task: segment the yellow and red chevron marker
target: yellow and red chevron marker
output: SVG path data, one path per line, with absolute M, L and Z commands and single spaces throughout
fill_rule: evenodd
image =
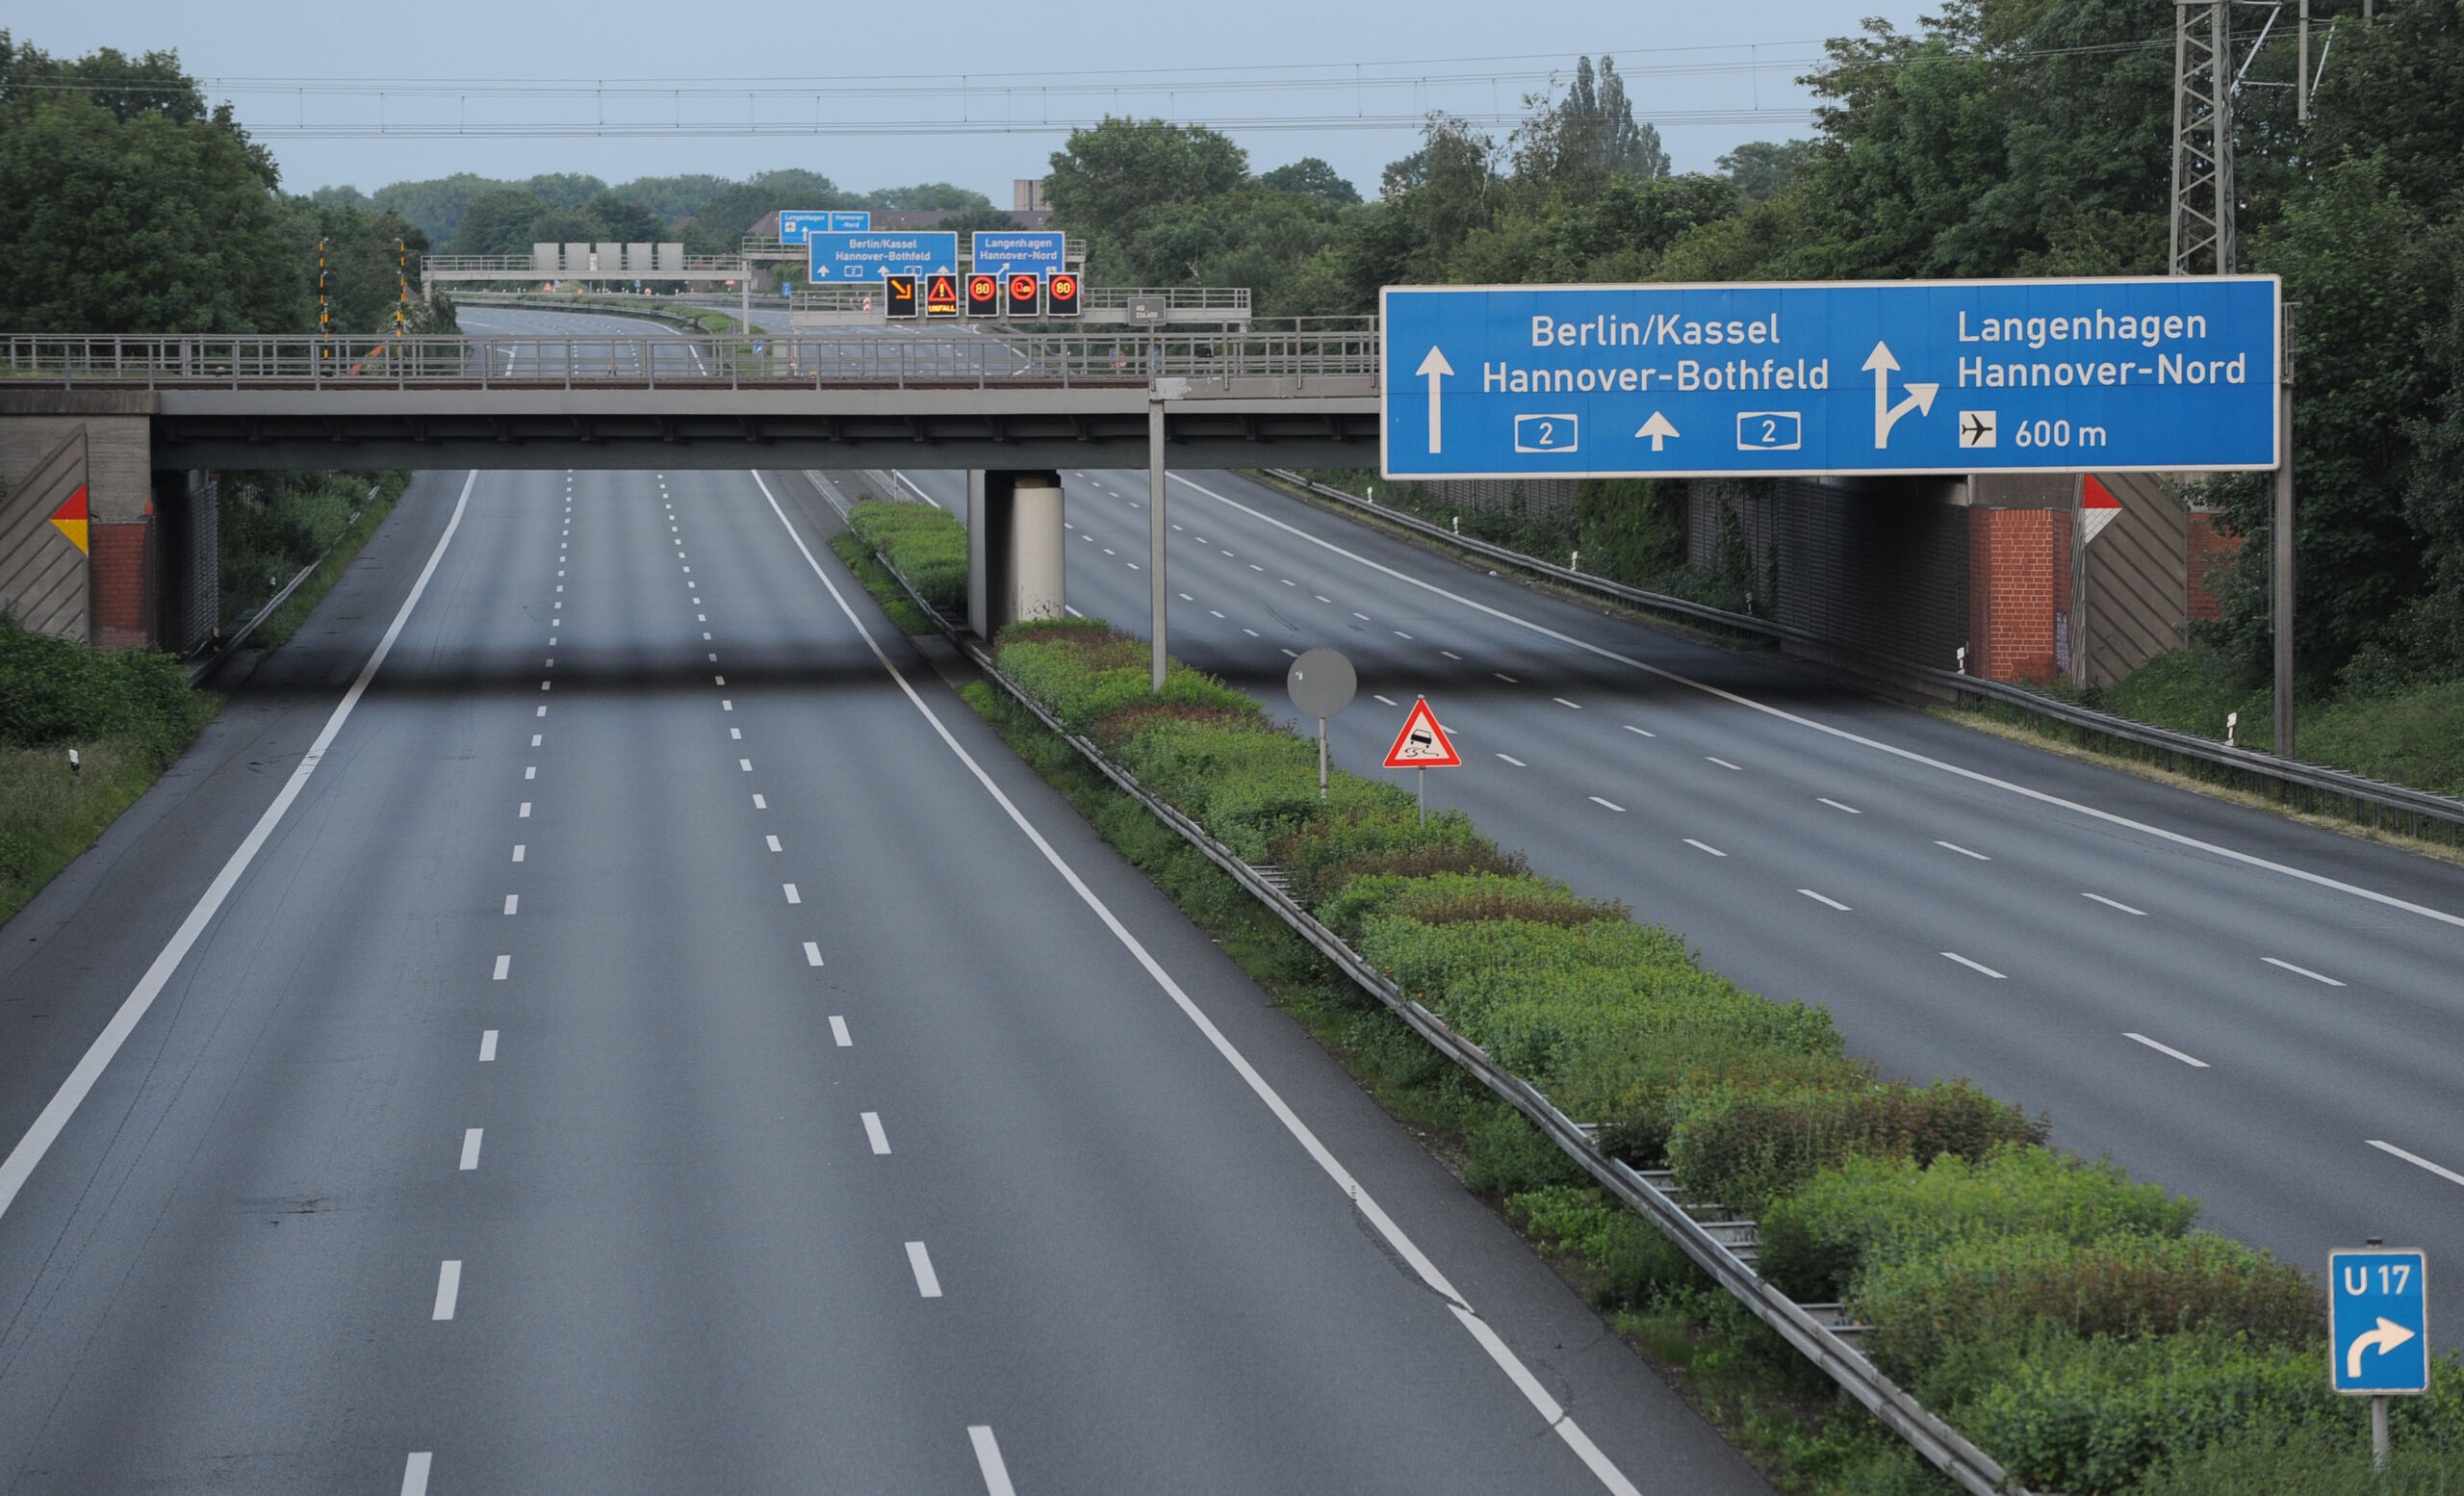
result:
M 88 487 L 82 484 L 68 500 L 49 516 L 50 523 L 62 532 L 82 554 L 90 554 L 90 511 Z

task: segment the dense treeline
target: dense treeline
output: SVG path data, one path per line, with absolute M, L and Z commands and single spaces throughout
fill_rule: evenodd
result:
M 1382 284 L 1450 282 L 1879 278 L 2162 273 L 2167 270 L 2173 9 L 2169 0 L 1955 0 L 1909 33 L 1878 21 L 1833 43 L 1809 82 L 1820 102 L 1812 140 L 1739 146 L 1710 173 L 1675 173 L 1610 66 L 1578 63 L 1569 86 L 1532 99 L 1526 122 L 1502 142 L 1443 116 L 1429 119 L 1419 150 L 1387 168 L 1374 200 L 1356 204 L 1348 189 L 1296 191 L 1302 166 L 1252 178 L 1241 148 L 1211 130 L 1118 118 L 1076 134 L 1054 159 L 1049 190 L 1059 221 L 1096 245 L 1095 275 L 1108 282 L 1249 284 L 1265 315 L 1367 313 Z M 2297 435 L 2301 690 L 2310 699 L 2372 697 L 2464 675 L 2464 1 L 2388 0 L 2366 26 L 2357 0 L 2313 0 L 2324 63 L 2307 127 L 2295 120 L 2291 27 L 2279 26 L 2248 61 L 2235 116 L 2242 271 L 2280 273 L 2299 312 Z M 2246 692 L 2265 680 L 2268 484 L 2261 478 L 2214 485 L 2231 527 L 2248 540 L 2200 654 L 2221 689 Z M 1664 530 L 1641 508 L 1602 522 L 1640 532 Z
M 56 59 L 0 30 L 0 193 L 13 207 L 0 220 L 0 326 L 18 331 L 300 331 L 317 325 L 316 247 L 327 240 L 335 326 L 349 333 L 388 330 L 400 297 L 398 243 L 415 255 L 427 247 L 428 237 L 396 214 L 283 195 L 271 156 L 237 124 L 227 104 L 210 108 L 172 54 L 157 52 L 132 58 L 108 48 L 72 62 Z M 434 326 L 435 315 L 413 296 L 408 309 L 414 332 Z

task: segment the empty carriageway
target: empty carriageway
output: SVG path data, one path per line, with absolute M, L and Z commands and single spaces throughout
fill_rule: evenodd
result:
M 2451 1081 L 2464 1040 L 2464 869 L 2000 740 L 1843 689 L 1770 656 L 1702 646 L 1441 557 L 1230 472 L 1175 473 L 1168 501 L 1169 638 L 1175 655 L 1240 684 L 1279 713 L 1290 657 L 1319 644 L 1344 649 L 1360 668 L 1361 696 L 1330 728 L 1337 763 L 1373 774 L 1416 694 L 1428 694 L 1468 765 L 1428 775 L 1431 805 L 1459 807 L 1541 870 L 1685 932 L 1715 968 L 1768 995 L 1829 1005 L 1856 1051 L 1893 1074 L 1972 1076 L 1999 1095 L 2052 1115 L 2056 1141 L 2204 1199 L 2210 1224 L 2304 1263 L 2353 1239 L 2437 1240 L 2464 1230 L 2464 1106 Z M 1142 634 L 1146 617 L 1145 474 L 1066 473 L 1070 606 Z M 900 481 L 960 508 L 963 487 L 933 474 L 904 473 Z M 2464 1324 L 2464 1288 L 2447 1285 L 2442 1314 Z
M 342 589 L 301 631 L 325 672 L 240 695 L 181 772 L 11 927 L 0 986 L 49 994 L 41 1026 L 1 1012 L 0 1113 L 13 1149 L 0 1226 L 0 1491 L 111 1490 L 227 1483 L 257 1491 L 1527 1491 L 1763 1492 L 1763 1483 L 1558 1280 L 955 699 L 823 550 L 826 512 L 792 474 L 542 472 L 424 475 Z

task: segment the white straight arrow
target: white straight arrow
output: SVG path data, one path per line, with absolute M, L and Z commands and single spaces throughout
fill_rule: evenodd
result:
M 1677 437 L 1681 434 L 1661 412 L 1656 410 L 1635 434 L 1637 438 L 1649 437 L 1654 452 L 1661 451 L 1666 439 Z
M 1890 430 L 1900 419 L 1912 409 L 1929 415 L 1931 404 L 1939 388 L 1938 383 L 1908 383 L 1909 396 L 1894 406 L 1888 399 L 1889 374 L 1901 368 L 1885 343 L 1878 341 L 1875 349 L 1861 368 L 1875 374 L 1875 445 L 1878 451 L 1886 449 Z
M 1428 453 L 1439 454 L 1442 449 L 1441 375 L 1451 375 L 1455 373 L 1437 347 L 1433 346 L 1415 373 L 1426 376 L 1428 383 Z

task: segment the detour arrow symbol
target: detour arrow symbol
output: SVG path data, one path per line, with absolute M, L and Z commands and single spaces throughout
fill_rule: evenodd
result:
M 2365 1349 L 2374 1349 L 2383 1354 L 2415 1337 L 2415 1331 L 2380 1316 L 2375 1329 L 2357 1336 L 2348 1346 L 2347 1355 L 2348 1379 L 2358 1380 L 2361 1376 L 2361 1359 Z

